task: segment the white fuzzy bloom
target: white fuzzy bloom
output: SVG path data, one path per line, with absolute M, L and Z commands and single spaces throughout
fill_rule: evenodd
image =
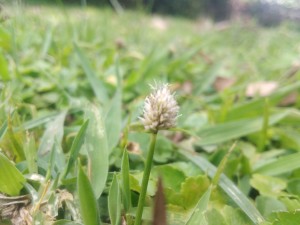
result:
M 171 94 L 168 84 L 164 84 L 160 85 L 151 86 L 153 91 L 150 95 L 146 97 L 144 105 L 143 113 L 143 117 L 139 117 L 146 130 L 151 130 L 155 132 L 162 129 L 168 129 L 176 126 L 176 122 L 178 117 L 179 107 L 174 97 L 174 94 Z

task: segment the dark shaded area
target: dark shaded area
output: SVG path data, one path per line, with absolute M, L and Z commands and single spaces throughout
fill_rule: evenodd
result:
M 211 18 L 217 22 L 229 19 L 238 15 L 238 17 L 248 17 L 255 18 L 262 26 L 276 26 L 285 21 L 293 21 L 300 22 L 300 3 L 295 2 L 294 4 L 280 4 L 277 2 L 272 2 L 265 0 L 258 0 L 249 2 L 242 0 L 165 0 L 22 0 L 14 0 L 26 4 L 49 4 L 72 5 L 84 5 L 105 6 L 114 8 L 116 4 L 120 4 L 120 6 L 126 9 L 142 9 L 151 13 L 156 13 L 166 15 L 180 16 L 188 18 L 207 17 Z M 4 2 L 10 2 L 10 0 L 1 0 Z
M 171 0 L 118 0 L 118 2 L 122 7 L 127 8 L 133 9 L 138 8 L 142 8 L 150 12 L 155 13 L 180 16 L 190 18 L 195 18 L 199 16 L 208 16 L 212 18 L 216 21 L 220 21 L 229 18 L 231 9 L 230 4 L 230 0 Z M 31 4 L 81 4 L 105 6 L 113 5 L 111 4 L 116 0 L 23 0 L 24 3 Z

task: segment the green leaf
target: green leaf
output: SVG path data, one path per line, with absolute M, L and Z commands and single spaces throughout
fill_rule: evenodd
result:
M 121 219 L 121 205 L 120 190 L 119 185 L 116 174 L 114 174 L 114 175 L 109 192 L 108 201 L 108 206 L 111 223 L 111 225 L 120 225 Z
M 121 184 L 120 184 L 122 192 L 122 202 L 124 206 L 125 212 L 128 212 L 131 207 L 131 199 L 130 184 L 130 180 L 129 176 L 130 172 L 128 155 L 127 150 L 124 150 L 123 153 L 121 169 Z
M 289 180 L 287 189 L 289 193 L 293 193 L 292 194 L 300 196 L 300 178 L 296 179 Z
M 157 148 L 154 153 L 154 161 L 160 163 L 166 163 L 171 158 L 174 153 L 174 149 L 172 144 L 170 140 L 165 137 L 161 135 L 158 135 L 156 145 L 161 147 L 159 148 Z
M 75 51 L 78 56 L 80 60 L 81 65 L 95 94 L 99 102 L 104 104 L 108 102 L 108 97 L 105 85 L 102 83 L 100 79 L 98 79 L 95 73 L 92 69 L 86 57 L 79 47 L 75 44 L 74 45 Z
M 193 177 L 189 177 L 181 184 L 181 188 L 179 192 L 174 191 L 174 189 L 167 188 L 165 191 L 166 198 L 168 203 L 171 204 L 180 206 L 185 209 L 189 209 L 195 206 L 200 198 L 206 191 L 208 188 L 210 183 L 208 178 L 204 175 L 200 175 Z
M 258 173 L 260 174 L 274 176 L 286 173 L 300 168 L 300 153 L 296 153 L 284 156 L 274 159 L 272 162 L 268 161 L 264 163 L 259 164 L 259 166 L 254 166 L 254 173 Z
M 276 219 L 273 225 L 299 225 L 300 223 L 300 211 L 296 211 L 292 212 L 277 212 L 276 215 Z
M 102 116 L 99 109 L 94 105 L 87 103 L 85 113 L 85 119 L 89 120 L 90 122 L 86 132 L 85 139 L 85 146 L 87 150 L 89 159 L 90 167 L 90 174 L 91 182 L 96 198 L 99 198 L 104 189 L 107 177 L 109 164 L 109 153 L 107 143 L 107 138 L 104 125 L 102 120 Z
M 244 136 L 261 130 L 263 123 L 263 118 L 259 117 L 260 118 L 247 119 L 231 122 L 220 124 L 206 128 L 201 129 L 197 134 L 201 139 L 197 144 L 201 146 L 217 144 Z M 286 117 L 289 113 L 289 111 L 284 111 L 279 113 L 274 114 L 269 117 L 269 126 L 273 125 L 281 120 Z
M 231 207 L 232 206 L 225 205 L 221 212 L 225 220 L 227 225 L 248 225 L 253 224 L 245 214 L 239 209 Z
M 56 141 L 61 144 L 63 138 L 64 132 L 64 123 L 66 115 L 66 110 L 55 117 L 56 118 L 47 124 L 47 128 L 44 133 L 40 141 L 39 149 L 38 150 L 39 160 L 43 159 L 44 161 L 48 161 L 50 156 L 50 153 L 55 141 Z
M 177 167 L 177 165 L 171 164 L 166 164 L 168 165 L 163 165 L 154 167 L 152 170 L 151 175 L 157 177 L 161 176 L 163 179 L 164 188 L 166 188 L 174 190 L 176 192 L 180 192 L 181 188 L 182 188 L 187 177 L 186 176 L 184 173 L 184 169 L 188 169 L 186 168 L 182 169 Z
M 186 224 L 189 225 L 198 225 L 203 223 L 204 220 L 205 222 L 204 212 L 208 209 L 208 205 L 211 194 L 212 186 L 210 186 L 200 199 L 195 208 L 194 208 L 190 217 Z
M 100 223 L 98 208 L 97 203 L 92 187 L 88 178 L 84 172 L 81 166 L 79 166 L 78 169 L 77 187 L 78 191 L 80 210 L 83 222 L 86 225 L 99 225 Z
M 273 213 L 271 212 L 282 211 L 286 211 L 287 209 L 285 205 L 280 201 L 273 197 L 263 196 L 257 196 L 255 200 L 257 209 L 260 211 L 265 218 L 269 218 L 269 216 Z
M 5 194 L 14 196 L 18 195 L 21 189 L 23 188 L 25 180 L 24 176 L 19 171 L 7 157 L 0 152 L 0 192 L 5 193 Z
M 279 196 L 281 195 L 283 190 L 285 189 L 287 185 L 285 181 L 279 178 L 269 176 L 258 174 L 254 174 L 251 179 L 250 182 L 251 186 L 253 187 L 260 192 L 261 195 L 270 196 L 270 197 L 275 196 Z
M 214 209 L 207 210 L 206 208 L 205 217 L 207 221 L 207 224 L 212 225 L 242 225 L 242 223 L 236 224 L 238 223 L 226 223 L 226 222 L 223 216 L 217 209 L 213 208 Z M 226 214 L 225 216 L 227 216 Z
M 122 119 L 122 112 L 121 114 L 122 108 L 122 104 L 121 106 L 122 99 L 121 92 L 122 94 L 121 85 L 117 90 L 112 100 L 111 101 L 110 106 L 107 112 L 105 119 L 105 125 L 107 133 L 109 151 L 112 151 L 113 147 L 115 147 L 119 140 L 121 131 Z
M 219 181 L 219 185 L 223 190 L 241 209 L 252 221 L 253 223 L 258 224 L 264 221 L 264 219 L 254 206 L 252 204 L 246 196 L 238 189 L 234 183 L 223 174 L 222 174 Z M 215 174 L 217 170 L 215 166 L 213 165 L 208 161 L 197 154 L 188 151 L 180 150 L 179 153 L 183 156 L 188 159 L 204 171 L 208 173 L 208 175 L 212 178 Z
M 89 121 L 87 119 L 81 127 L 72 144 L 70 152 L 70 157 L 67 163 L 67 165 L 63 174 L 62 178 L 65 178 L 68 174 L 74 163 L 77 159 L 79 152 L 82 146 L 84 141 L 85 135 Z

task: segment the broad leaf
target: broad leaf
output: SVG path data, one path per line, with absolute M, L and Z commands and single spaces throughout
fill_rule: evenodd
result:
M 106 181 L 107 177 L 109 164 L 108 157 L 109 153 L 108 151 L 107 138 L 104 125 L 102 120 L 102 116 L 100 110 L 95 105 L 87 104 L 85 112 L 85 118 L 90 121 L 89 125 L 86 132 L 85 139 L 85 146 L 87 150 L 89 159 L 90 167 L 90 174 L 91 184 L 93 188 L 96 198 L 99 198 L 105 186 Z
M 0 192 L 5 193 L 5 194 L 14 196 L 18 195 L 21 189 L 23 188 L 25 180 L 24 176 L 21 173 L 7 157 L 0 152 Z
M 87 225 L 98 225 L 100 224 L 100 220 L 99 215 L 97 203 L 91 184 L 88 178 L 84 172 L 81 166 L 79 166 L 78 169 L 77 187 L 78 191 L 80 210 L 82 219 L 84 224 Z

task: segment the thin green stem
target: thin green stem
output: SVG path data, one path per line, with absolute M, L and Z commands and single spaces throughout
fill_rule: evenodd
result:
M 214 176 L 212 180 L 212 183 L 215 187 L 218 184 L 220 177 L 224 169 L 228 159 L 230 155 L 234 149 L 237 143 L 236 141 L 235 141 L 220 163 Z
M 143 211 L 145 200 L 147 189 L 149 179 L 150 175 L 151 167 L 153 159 L 154 151 L 156 142 L 157 132 L 156 133 L 152 133 L 151 140 L 146 160 L 146 162 L 143 177 L 140 195 L 139 198 L 135 221 L 134 225 L 141 225 Z

